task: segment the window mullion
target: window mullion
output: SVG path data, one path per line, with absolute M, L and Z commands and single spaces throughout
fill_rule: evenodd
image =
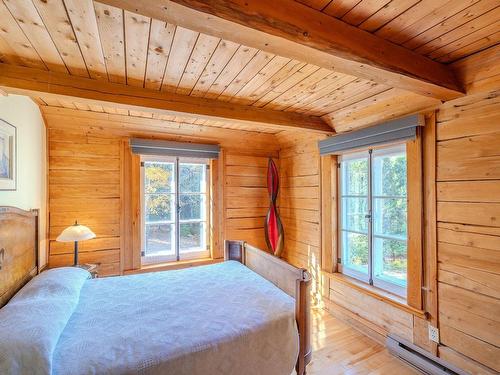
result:
M 175 209 L 175 252 L 176 260 L 179 261 L 180 259 L 180 229 L 180 194 L 179 190 L 180 186 L 179 179 L 179 159 L 177 156 L 175 163 Z
M 368 218 L 368 268 L 369 284 L 373 286 L 373 274 L 374 262 L 373 239 L 373 208 L 372 185 L 372 151 L 371 149 L 367 152 L 369 153 L 368 158 Z

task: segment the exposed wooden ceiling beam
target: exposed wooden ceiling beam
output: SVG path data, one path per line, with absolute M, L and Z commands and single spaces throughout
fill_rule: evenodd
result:
M 333 129 L 319 117 L 306 115 L 290 112 L 282 112 L 235 104 L 209 99 L 188 96 L 111 83 L 30 68 L 0 64 L 0 88 L 6 92 L 32 96 L 37 93 L 59 97 L 66 97 L 77 98 L 81 101 L 93 104 L 113 103 L 116 108 L 136 109 L 140 111 L 146 109 L 155 113 L 171 115 L 183 115 L 187 114 L 205 119 L 229 121 L 235 124 L 257 124 L 282 129 L 300 129 L 330 134 L 335 133 Z
M 443 100 L 447 100 L 463 96 L 463 91 L 452 71 L 446 66 L 393 43 L 294 1 L 288 0 L 144 0 L 99 0 L 100 2 L 228 40 L 343 73 L 348 74 L 419 94 Z

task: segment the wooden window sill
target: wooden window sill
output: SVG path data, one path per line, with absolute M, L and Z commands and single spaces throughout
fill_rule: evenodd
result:
M 162 263 L 157 263 L 143 266 L 139 269 L 128 270 L 124 271 L 124 275 L 152 272 L 171 270 L 193 267 L 218 263 L 223 261 L 222 257 L 218 259 L 207 258 L 202 259 L 190 260 L 178 261 Z
M 371 285 L 367 284 L 356 279 L 337 272 L 335 273 L 331 273 L 323 271 L 323 274 L 331 280 L 344 283 L 363 293 L 368 295 L 378 300 L 389 304 L 397 308 L 410 313 L 423 319 L 426 319 L 426 315 L 424 311 L 415 308 L 408 305 L 406 299 Z

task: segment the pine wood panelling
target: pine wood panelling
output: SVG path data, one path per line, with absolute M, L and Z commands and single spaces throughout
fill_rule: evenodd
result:
M 410 341 L 413 341 L 413 314 L 403 311 L 373 297 L 360 292 L 342 282 L 330 282 L 330 301 L 343 307 L 353 312 L 360 317 L 369 321 L 382 328 L 387 333 L 394 333 Z
M 498 43 L 498 36 L 492 37 L 495 28 L 498 29 L 498 16 L 494 14 L 498 9 L 498 3 L 494 0 L 470 0 L 466 1 L 428 0 L 421 1 L 413 0 L 400 0 L 396 1 L 380 0 L 342 0 L 338 1 L 304 0 L 296 0 L 323 12 L 369 32 L 439 61 L 454 61 L 473 54 L 494 44 Z M 444 58 L 442 53 L 437 51 L 453 51 Z M 459 48 L 466 45 L 469 48 Z
M 274 100 L 266 105 L 265 106 L 266 108 L 279 109 L 285 109 L 296 103 L 302 97 L 306 97 L 314 93 L 317 89 L 317 85 L 321 82 L 327 77 L 333 73 L 329 70 L 320 68 L 303 80 L 291 90 L 289 90 L 280 95 Z
M 408 305 L 417 309 L 421 310 L 423 306 L 422 304 L 423 266 L 423 240 L 424 234 L 423 229 L 423 163 L 422 140 L 421 129 L 418 129 L 416 139 L 406 143 L 407 163 L 407 179 L 409 182 L 407 188 L 407 194 L 408 198 L 407 203 L 407 218 L 408 222 L 407 227 L 408 237 L 407 268 L 412 271 L 407 275 L 407 301 Z
M 320 68 L 314 65 L 307 64 L 303 66 L 295 72 L 287 77 L 276 85 L 272 85 L 271 90 L 266 92 L 266 94 L 259 98 L 253 105 L 259 107 L 264 107 L 270 103 L 276 101 L 279 103 L 279 97 L 284 93 L 296 86 L 301 84 L 301 82 L 305 80 L 320 69 Z
M 467 2 L 449 2 L 441 11 L 445 19 L 441 22 L 436 24 L 432 27 L 406 41 L 403 45 L 408 48 L 414 49 L 420 53 L 425 53 L 430 51 L 434 48 L 438 48 L 443 45 L 445 41 L 439 37 L 444 35 L 446 39 L 449 38 L 449 32 L 457 28 L 460 30 L 465 29 L 469 20 L 474 20 L 477 28 L 477 17 L 485 13 L 494 8 L 497 4 L 492 0 L 480 1 L 475 0 Z M 460 28 L 461 24 L 465 27 Z
M 21 29 L 16 21 L 12 16 L 9 10 L 3 2 L 0 5 L 0 19 L 2 19 L 2 26 L 0 29 L 0 35 L 5 42 L 5 43 L 9 48 L 6 52 L 10 54 L 13 52 L 16 53 L 10 57 L 14 62 L 19 63 L 24 66 L 32 67 L 42 69 L 48 69 L 30 42 Z
M 273 138 L 266 134 L 258 132 L 245 131 L 235 128 L 224 128 L 185 123 L 181 123 L 165 120 L 137 117 L 133 117 L 126 115 L 90 112 L 44 106 L 42 110 L 45 116 L 56 117 L 58 121 L 58 128 L 69 130 L 74 129 L 73 124 L 67 121 L 68 115 L 78 118 L 80 122 L 91 129 L 84 134 L 91 134 L 97 140 L 100 134 L 106 134 L 127 135 L 134 132 L 139 133 L 146 133 L 150 136 L 165 134 L 171 134 L 175 139 L 180 141 L 196 138 L 208 143 L 220 142 L 225 147 L 243 150 L 248 146 L 248 142 L 252 140 L 252 149 L 256 152 L 264 151 L 277 147 Z M 103 127 L 105 131 L 99 132 Z
M 72 264 L 72 244 L 64 244 L 54 241 L 60 232 L 76 220 L 90 227 L 97 234 L 96 239 L 81 243 L 81 262 L 99 262 L 99 274 L 103 276 L 119 274 L 127 270 L 140 268 L 139 207 L 139 158 L 129 152 L 128 137 L 139 136 L 184 141 L 219 143 L 224 149 L 214 171 L 216 180 L 221 182 L 213 193 L 217 206 L 214 211 L 216 224 L 212 230 L 217 232 L 213 242 L 213 256 L 222 257 L 222 239 L 245 240 L 254 245 L 265 249 L 264 230 L 264 220 L 269 204 L 266 182 L 268 156 L 278 157 L 278 145 L 273 135 L 192 125 L 182 127 L 168 126 L 169 122 L 155 119 L 136 118 L 115 114 L 89 112 L 72 109 L 57 109 L 44 107 L 44 115 L 48 126 L 49 174 L 49 195 L 50 225 L 49 266 L 58 266 Z
M 440 324 L 447 325 L 495 346 L 499 347 L 500 338 L 497 333 L 500 328 L 499 314 L 500 310 L 500 301 L 497 299 L 443 283 L 440 283 L 439 292 L 441 296 L 440 301 Z
M 439 327 L 438 298 L 438 280 L 437 242 L 436 183 L 436 115 L 434 111 L 425 115 L 425 127 L 421 130 L 422 138 L 422 165 L 423 187 L 423 235 L 422 270 L 423 284 L 426 289 L 423 293 L 423 309 L 428 315 L 426 320 L 415 318 L 414 343 L 428 351 L 434 355 L 437 355 L 437 343 L 430 341 L 427 328 L 429 324 L 435 327 Z
M 500 120 L 498 108 L 498 61 L 491 61 L 497 47 L 455 64 L 473 92 L 464 98 L 443 104 L 437 112 L 437 189 L 439 312 L 441 341 L 444 346 L 439 349 L 440 356 L 473 373 L 494 373 L 500 371 L 500 356 L 498 339 L 500 306 L 500 203 L 498 196 L 500 185 L 499 165 L 500 130 L 497 125 Z
M 197 40 L 188 62 L 187 63 L 179 85 L 177 88 L 176 93 L 189 95 L 198 80 L 203 70 L 207 65 L 209 60 L 213 54 L 221 39 L 204 34 L 200 34 Z
M 500 353 L 498 347 L 494 346 L 454 328 L 443 324 L 440 327 L 440 339 L 443 344 L 464 355 L 484 365 L 489 368 L 487 371 L 498 374 Z
M 275 57 L 274 55 L 263 51 L 259 51 L 252 59 L 240 72 L 233 80 L 224 90 L 219 96 L 219 100 L 228 101 L 230 100 L 253 78 Z
M 415 113 L 434 108 L 440 103 L 436 100 L 401 91 L 396 89 L 391 89 L 360 101 L 352 105 L 334 112 L 324 117 L 334 126 L 336 132 L 342 132 L 352 130 L 357 128 L 375 124 L 391 118 L 401 117 L 405 114 L 411 113 Z
M 333 73 L 328 76 L 317 83 L 311 91 L 303 94 L 297 94 L 294 103 L 290 103 L 290 105 L 285 109 L 289 111 L 306 112 L 314 113 L 312 111 L 318 111 L 318 107 L 325 107 L 331 104 L 334 99 L 340 97 L 344 91 L 338 89 L 342 89 L 345 90 L 350 82 L 359 82 L 355 77 L 338 73 Z M 367 82 L 365 82 L 365 90 L 366 88 Z
M 290 63 L 290 59 L 279 56 L 275 56 L 273 59 L 252 78 L 230 99 L 231 102 L 238 103 L 247 104 L 252 102 L 252 99 L 248 99 L 256 90 L 267 82 L 279 72 L 286 66 Z
M 247 104 L 254 104 L 258 100 L 273 90 L 284 82 L 290 77 L 302 68 L 306 66 L 306 64 L 296 60 L 289 60 L 282 68 L 269 79 L 255 89 L 249 96 L 245 97 L 239 97 L 234 99 L 232 101 Z
M 125 39 L 127 42 L 125 46 L 127 79 L 127 84 L 138 87 L 143 87 L 146 68 L 146 63 L 148 51 L 148 42 L 151 18 L 141 16 L 125 11 L 124 16 Z
M 224 153 L 224 197 L 225 239 L 236 240 L 243 240 L 262 249 L 267 249 L 264 233 L 265 216 L 269 206 L 266 177 L 267 173 L 268 156 L 276 156 L 273 152 L 266 154 L 256 155 L 241 154 L 235 151 Z
M 91 184 L 112 184 L 119 180 L 119 173 L 116 171 L 87 171 L 83 172 L 78 170 L 54 170 L 49 172 L 49 184 L 56 184 L 61 185 L 73 183 L 78 184 L 84 183 Z
M 122 159 L 121 182 L 121 194 L 124 198 L 121 214 L 121 236 L 120 240 L 121 250 L 121 263 L 120 267 L 122 271 L 133 270 L 141 268 L 141 230 L 140 226 L 141 220 L 141 209 L 140 184 L 136 183 L 141 180 L 140 160 L 140 156 L 131 153 L 130 145 L 126 138 L 123 138 L 121 143 L 122 149 L 121 155 Z
M 180 81 L 185 68 L 191 55 L 193 49 L 198 38 L 199 33 L 177 26 L 171 47 L 171 51 L 176 53 L 170 53 L 165 72 L 162 85 L 162 90 L 166 90 L 175 91 Z
M 89 75 L 73 30 L 67 14 L 64 7 L 62 0 L 55 1 L 32 1 L 35 6 L 57 49 L 66 67 L 71 74 L 79 76 L 88 77 Z
M 222 71 L 231 59 L 238 49 L 239 45 L 235 43 L 225 40 L 221 40 L 205 68 L 204 69 L 191 93 L 194 96 L 204 96 L 205 94 L 219 76 Z
M 96 19 L 92 0 L 63 0 L 77 38 L 84 59 L 91 78 L 104 80 L 108 79 L 106 67 L 101 45 L 100 37 Z
M 498 373 L 475 361 L 471 359 L 472 358 L 467 357 L 448 347 L 444 346 L 439 346 L 439 356 L 443 359 L 455 365 L 471 374 L 476 375 L 495 375 Z
M 320 217 L 321 213 L 320 206 L 320 160 L 316 147 L 319 137 L 309 137 L 292 132 L 287 132 L 279 135 L 281 145 L 280 156 L 280 192 L 279 196 L 280 214 L 283 222 L 285 234 L 285 243 L 283 257 L 294 265 L 307 268 L 313 276 L 313 296 L 319 303 L 321 290 L 321 234 Z
M 482 92 L 487 92 L 498 88 L 500 84 L 500 67 L 497 62 L 500 51 L 500 45 L 497 45 L 467 58 L 458 61 L 452 64 L 454 70 L 457 77 L 465 84 L 467 91 L 470 95 Z
M 361 23 L 359 27 L 365 30 L 370 32 L 374 32 L 392 20 L 404 15 L 406 11 L 416 4 L 419 0 L 401 0 L 396 2 L 392 1 L 385 5 L 384 7 L 373 14 L 369 15 L 367 19 Z
M 401 308 L 388 301 L 362 291 L 347 283 L 341 283 L 334 277 L 323 277 L 320 283 L 324 303 L 333 314 L 344 317 L 352 324 L 360 326 L 363 331 L 378 337 L 394 332 L 408 338 L 421 347 L 475 374 L 493 374 L 499 371 L 498 350 L 500 279 L 500 202 L 498 197 L 500 182 L 498 159 L 500 147 L 500 136 L 498 102 L 498 78 L 500 74 L 498 62 L 498 48 L 495 47 L 465 61 L 460 61 L 454 65 L 470 89 L 471 94 L 463 98 L 441 104 L 435 115 L 427 118 L 423 141 L 424 211 L 424 281 L 430 293 L 424 293 L 425 309 L 432 314 L 429 321 L 416 311 Z M 285 226 L 285 256 L 290 262 L 314 269 L 320 260 L 321 235 L 328 233 L 328 228 L 321 228 L 327 220 L 320 220 L 324 204 L 312 211 L 311 200 L 325 189 L 316 176 L 307 175 L 307 170 L 314 170 L 317 163 L 317 144 L 304 135 L 290 132 L 279 133 L 282 183 L 280 202 L 280 210 Z M 428 322 L 440 329 L 441 341 L 438 347 L 428 341 Z M 304 199 L 310 201 L 298 209 L 295 203 Z M 356 121 L 352 119 L 345 125 L 355 127 Z M 436 244 L 433 256 L 431 243 Z M 344 126 L 336 122 L 337 130 Z M 391 315 L 396 310 L 396 318 Z
M 168 11 L 159 12 L 162 8 L 153 1 L 143 1 L 140 7 L 128 0 L 101 0 L 109 4 L 115 4 L 151 17 L 160 14 L 163 21 L 172 22 L 177 19 L 183 19 L 183 26 L 224 38 L 228 37 L 240 43 L 290 58 L 294 58 L 329 69 L 333 66 L 342 73 L 355 75 L 365 79 L 372 79 L 380 83 L 387 83 L 395 87 L 427 96 L 444 99 L 455 98 L 461 96 L 452 76 L 444 65 L 438 64 L 417 54 L 388 42 L 329 16 L 295 2 L 276 0 L 272 4 L 256 1 L 241 4 L 237 2 L 212 1 L 208 4 L 195 1 L 172 1 Z M 385 50 L 386 54 L 379 54 L 379 49 Z M 288 12 L 278 12 L 282 8 L 286 8 Z
M 58 71 L 68 71 L 72 75 L 100 79 L 158 90 L 162 87 L 185 95 L 204 96 L 241 104 L 250 104 L 282 111 L 314 113 L 319 116 L 327 115 L 338 131 L 343 131 L 377 122 L 381 118 L 398 116 L 434 105 L 421 97 L 409 95 L 405 92 L 397 92 L 398 100 L 385 95 L 392 87 L 345 75 L 331 70 L 331 64 L 323 68 L 271 53 L 191 30 L 91 0 L 18 1 L 10 0 L 0 5 L 0 13 L 3 23 L 0 32 L 0 55 L 4 62 Z M 310 7 L 338 17 L 345 21 L 414 50 L 442 61 L 451 61 L 498 43 L 498 8 L 495 0 L 469 0 L 464 2 L 399 0 L 327 1 L 303 1 Z M 138 109 L 131 115 L 142 115 Z
M 48 69 L 52 71 L 66 73 L 67 71 L 66 67 L 44 24 L 31 0 L 24 0 L 14 1 L 10 0 L 4 2 L 12 15 L 41 58 L 44 62 Z
M 147 62 L 145 87 L 149 89 L 160 89 L 162 84 L 166 65 L 170 51 L 176 28 L 174 24 L 166 24 L 164 22 L 153 19 L 151 22 L 151 28 L 149 37 L 149 41 Z
M 89 241 L 82 242 L 79 247 L 79 251 L 83 252 L 96 250 L 103 249 L 120 249 L 120 243 L 118 237 L 112 237 L 110 238 L 100 238 Z M 74 248 L 72 243 L 54 242 L 51 247 L 52 253 L 55 254 L 63 254 L 72 253 Z
M 208 98 L 216 98 L 226 90 L 227 88 L 245 66 L 250 63 L 258 51 L 257 49 L 243 46 L 239 46 L 237 50 L 224 68 L 216 78 L 204 96 Z
M 1 31 L 0 54 L 4 62 L 58 71 L 68 71 L 72 75 L 98 79 L 156 90 L 169 90 L 185 95 L 200 96 L 283 111 L 308 113 L 320 116 L 331 114 L 333 124 L 340 118 L 338 130 L 344 131 L 343 121 L 346 112 L 336 113 L 358 103 L 358 108 L 364 108 L 367 104 L 364 100 L 374 97 L 375 102 L 384 100 L 378 96 L 392 87 L 332 71 L 332 64 L 323 68 L 236 43 L 158 20 L 133 13 L 137 7 L 131 11 L 94 1 L 55 0 L 50 2 L 25 0 L 18 2 L 11 0 L 0 6 L 3 24 Z M 350 23 L 377 8 L 376 15 L 386 12 L 391 8 L 395 17 L 401 5 L 370 0 L 357 3 L 346 14 Z M 425 100 L 418 96 L 411 96 L 396 104 L 374 108 L 372 114 L 387 111 L 391 117 L 418 110 L 424 106 Z M 485 16 L 480 12 L 488 8 L 486 3 L 482 7 L 470 9 L 472 15 Z M 142 110 L 133 110 L 130 115 L 150 117 L 152 113 L 142 114 Z M 478 42 L 456 45 L 460 50 Z M 375 119 L 360 120 L 360 125 L 367 125 Z M 124 108 L 109 108 L 113 111 L 123 112 Z M 488 1 L 479 1 L 476 7 Z M 457 50 L 446 51 L 455 54 Z M 108 108 L 100 110 L 109 113 Z M 89 104 L 79 103 L 82 107 Z
M 126 84 L 125 43 L 123 13 L 121 9 L 95 2 L 94 7 L 101 40 L 109 82 Z
M 91 143 L 94 138 L 81 133 L 75 133 L 69 132 L 68 137 L 72 142 L 59 142 L 62 138 L 61 132 L 49 131 L 48 142 L 49 166 L 49 230 L 53 237 L 55 226 L 58 230 L 70 225 L 76 220 L 92 229 L 96 228 L 97 238 L 81 243 L 81 262 L 95 262 L 99 264 L 99 275 L 119 274 L 120 235 L 116 227 L 120 223 L 119 219 L 121 204 L 119 171 L 120 167 L 120 152 L 118 139 L 106 138 L 106 144 Z M 70 244 L 58 243 L 52 236 L 49 242 L 49 266 L 54 267 L 71 264 L 73 248 Z M 110 171 L 116 172 L 107 181 L 100 178 L 102 174 Z M 80 179 L 72 179 L 73 175 L 78 175 Z M 87 171 L 93 172 L 88 176 Z M 50 138 L 53 133 L 54 139 Z
M 442 182 L 438 183 L 437 188 L 438 199 L 442 202 L 446 201 L 453 202 L 489 202 L 500 203 L 500 184 L 494 180 L 492 181 L 464 181 Z
M 438 202 L 438 220 L 446 222 L 471 224 L 472 225 L 480 225 L 498 227 L 500 226 L 499 218 L 500 216 L 500 204 L 496 203 L 478 203 Z
M 151 116 L 194 116 L 196 120 L 202 119 L 208 122 L 232 122 L 246 126 L 250 126 L 255 123 L 259 126 L 270 127 L 274 125 L 295 128 L 307 127 L 314 131 L 329 133 L 333 132 L 332 128 L 319 117 L 233 104 L 206 98 L 198 98 L 172 93 L 161 92 L 128 86 L 101 82 L 86 78 L 48 72 L 21 67 L 17 67 L 1 64 L 0 86 L 7 87 L 10 93 L 29 95 L 36 97 L 52 98 L 57 101 L 61 95 L 90 105 L 111 106 L 129 110 L 129 114 L 137 116 L 130 111 L 140 112 L 144 107 Z
M 1 32 L 0 35 L 0 61 L 4 63 L 12 64 L 16 64 L 20 63 L 20 58 L 16 56 L 15 55 L 14 51 L 5 40 L 1 35 Z

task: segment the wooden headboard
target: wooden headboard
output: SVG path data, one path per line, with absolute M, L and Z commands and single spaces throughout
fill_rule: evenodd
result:
M 34 276 L 38 273 L 38 210 L 27 211 L 12 207 L 0 206 L 0 307 L 3 307 L 14 294 L 21 288 Z

